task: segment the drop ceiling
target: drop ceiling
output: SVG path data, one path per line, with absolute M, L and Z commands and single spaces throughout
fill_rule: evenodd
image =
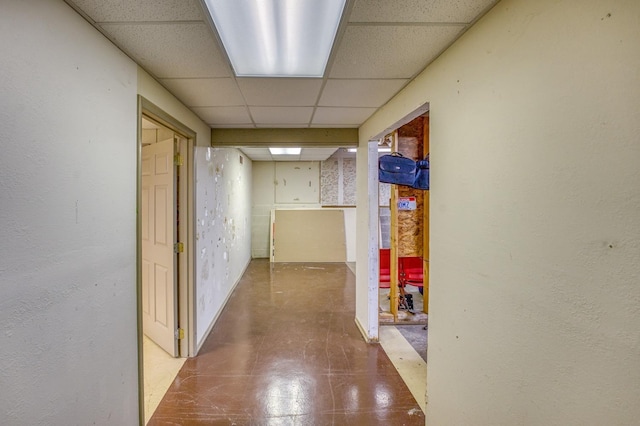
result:
M 323 78 L 259 78 L 235 77 L 201 0 L 65 0 L 76 10 L 212 128 L 357 128 L 407 84 L 499 0 L 349 0 L 344 18 Z

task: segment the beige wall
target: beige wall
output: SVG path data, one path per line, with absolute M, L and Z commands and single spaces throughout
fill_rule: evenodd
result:
M 207 147 L 211 146 L 211 128 L 179 101 L 143 69 L 138 66 L 138 74 L 137 78 L 138 88 L 138 93 L 143 97 L 171 116 L 176 120 L 196 133 L 196 138 L 195 142 L 197 146 Z
M 632 425 L 640 419 L 640 285 L 640 82 L 640 1 L 615 1 L 503 0 L 422 74 L 360 129 L 362 144 L 424 103 L 430 103 L 432 184 L 431 194 L 431 289 L 429 328 L 427 425 Z M 358 276 L 358 307 L 367 278 Z M 359 213 L 367 201 L 359 197 Z M 367 187 L 359 178 L 359 191 Z
M 0 423 L 4 425 L 134 425 L 139 421 L 136 319 L 136 152 L 137 144 L 136 65 L 65 3 L 58 1 L 3 0 L 0 7 L 0 146 L 0 334 L 3 340 L 0 349 Z

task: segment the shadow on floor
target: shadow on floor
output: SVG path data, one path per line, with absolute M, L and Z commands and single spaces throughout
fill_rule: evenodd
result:
M 425 362 L 427 362 L 427 351 L 428 329 L 425 329 L 423 325 L 397 325 L 396 327 L 401 334 L 416 351 Z

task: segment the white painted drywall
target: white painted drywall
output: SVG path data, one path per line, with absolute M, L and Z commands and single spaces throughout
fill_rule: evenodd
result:
M 198 348 L 200 347 L 231 293 L 250 261 L 251 235 L 251 201 L 252 163 L 246 156 L 236 149 L 228 148 L 197 147 L 195 152 L 196 176 L 196 323 Z
M 0 422 L 4 425 L 133 425 L 138 423 L 138 392 L 136 314 L 136 65 L 62 1 L 3 0 L 0 15 L 0 208 L 0 392 Z
M 427 394 L 427 425 L 633 425 L 640 419 L 640 90 L 640 2 L 633 0 L 604 1 L 503 0 L 423 73 L 360 129 L 361 144 L 428 101 L 431 106 L 431 279 Z

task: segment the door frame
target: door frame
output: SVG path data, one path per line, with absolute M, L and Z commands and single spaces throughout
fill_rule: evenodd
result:
M 368 286 L 366 319 L 369 323 L 365 325 L 356 320 L 358 326 L 366 341 L 371 342 L 379 342 L 379 318 L 379 234 L 379 202 L 378 197 L 379 193 L 378 164 L 378 143 L 388 134 L 422 115 L 431 111 L 430 103 L 426 102 L 379 133 L 369 138 L 365 150 L 358 150 L 358 161 L 361 157 L 363 152 L 367 165 L 367 184 L 369 192 L 367 223 L 368 229 L 367 252 L 367 282 Z M 375 193 L 375 197 L 370 196 Z
M 137 188 L 136 205 L 136 269 L 138 372 L 138 389 L 140 424 L 144 424 L 143 332 L 142 315 L 142 272 L 141 221 L 142 202 L 141 198 L 142 182 L 141 171 L 142 149 L 142 118 L 145 116 L 168 128 L 186 139 L 187 144 L 180 144 L 180 151 L 183 161 L 180 172 L 180 177 L 177 189 L 178 193 L 177 203 L 180 207 L 180 220 L 178 230 L 181 241 L 184 245 L 184 250 L 178 257 L 178 324 L 184 331 L 184 338 L 179 340 L 179 351 L 180 357 L 188 357 L 195 356 L 196 352 L 195 289 L 194 249 L 195 201 L 194 154 L 196 142 L 196 132 L 183 124 L 142 96 L 138 95 L 137 104 L 137 167 L 136 184 Z

